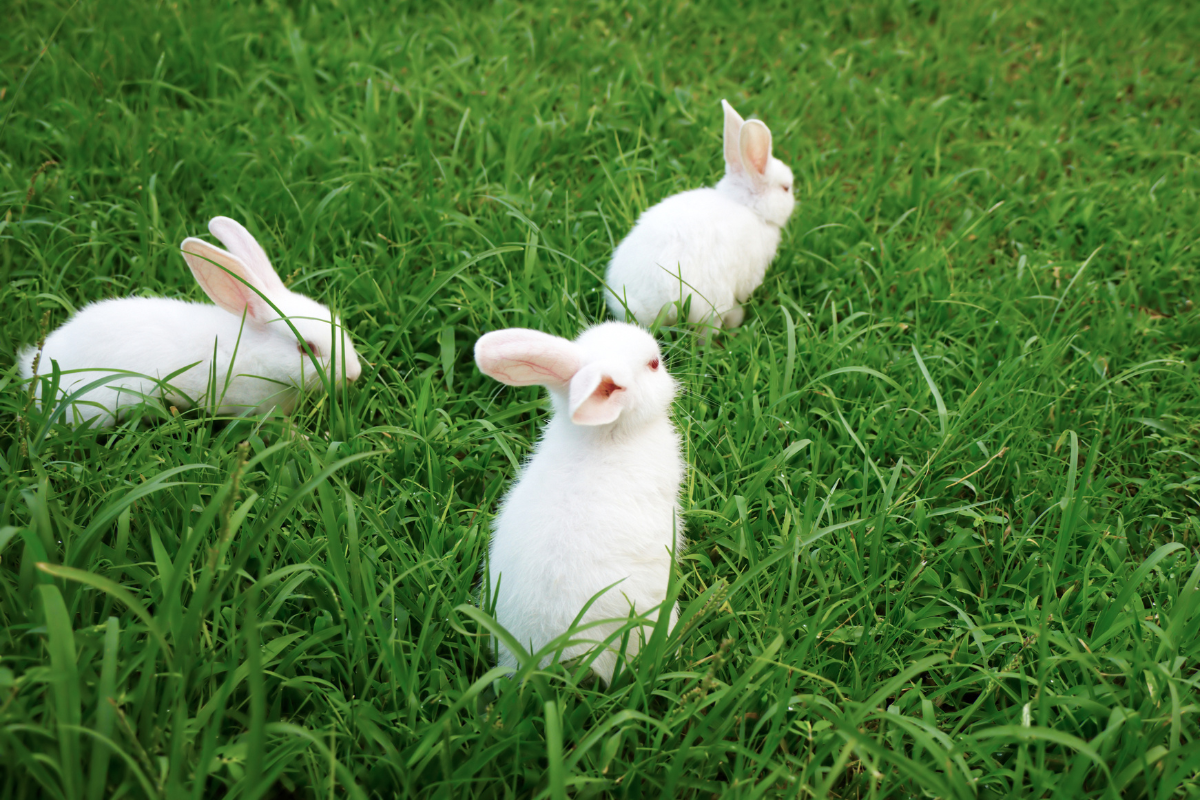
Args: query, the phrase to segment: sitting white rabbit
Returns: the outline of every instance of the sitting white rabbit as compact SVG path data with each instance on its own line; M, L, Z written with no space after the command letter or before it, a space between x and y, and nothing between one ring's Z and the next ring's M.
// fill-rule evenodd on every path
M744 121L724 99L724 154L727 172L715 187L696 189L673 195L646 210L614 253L606 275L606 300L614 316L624 320L626 304L638 322L648 326L665 306L672 305L665 319L672 325L678 315L673 304L692 296L688 322L730 328L740 325L745 314L741 306L761 283L780 243L781 229L794 210L793 175L789 168L771 155L772 137L766 125L757 120Z
M197 238L185 238L180 248L196 280L215 305L165 298L138 297L103 300L84 307L46 338L37 364L38 375L49 375L54 361L63 373L58 389L68 395L105 376L113 379L87 391L74 401L65 422L111 426L125 411L164 391L157 381L195 364L167 381L166 397L172 405L207 404L218 414L260 413L276 405L290 414L302 389L318 386L322 380L305 346L324 372L332 371L334 380L354 380L362 373L358 357L342 325L323 304L286 289L259 244L243 226L230 218L214 217L208 226L211 233L229 248L228 252ZM36 348L27 346L18 356L22 378L33 378ZM286 321L250 287L256 288L278 308L300 334L298 339ZM248 286L222 270L221 266L245 280ZM34 388L40 400L40 379ZM334 328L339 332L335 353Z
M668 414L677 388L663 365L656 341L646 331L626 323L608 322L588 329L574 341L527 329L507 329L484 334L475 345L475 360L483 373L512 386L542 385L548 388L554 410L533 453L506 496L494 525L485 589L495 595L495 618L533 654L565 631L592 597L611 585L589 609L580 622L627 618L632 610L655 618L666 597L673 556L684 549L678 497L685 469L679 436ZM594 643L572 645L561 652L565 660L589 651L623 627L620 621L590 627L578 635ZM592 670L608 685L617 663L619 636L592 662ZM498 644L498 662L515 670L518 660L502 642ZM626 654L636 654L647 631L629 637ZM669 625L675 624L679 609L671 607Z

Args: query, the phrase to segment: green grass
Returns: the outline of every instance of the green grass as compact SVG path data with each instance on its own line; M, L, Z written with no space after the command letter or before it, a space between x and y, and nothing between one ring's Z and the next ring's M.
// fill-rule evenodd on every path
M1194 304L1200 265L1200 6L1187 2L802 4L784 0L709 7L683 2L373 4L362 0L254 4L8 0L0 52L0 792L4 798L201 797L1182 797L1200 793L1200 560L1200 313ZM670 370L684 381L675 416L688 444L687 537L677 586L686 621L606 691L571 663L492 689L486 618L471 605L492 513L548 410L537 391L501 388L474 370L471 345L483 331L521 325L569 336L605 315L598 283L610 251L646 205L720 174L720 97L771 125L777 154L795 169L799 205L742 330L704 348L689 329L662 329ZM245 221L295 287L339 308L371 366L344 396L309 399L292 419L216 420L194 413L97 436L46 423L11 368L13 354L89 300L135 293L200 298L176 247L218 213Z

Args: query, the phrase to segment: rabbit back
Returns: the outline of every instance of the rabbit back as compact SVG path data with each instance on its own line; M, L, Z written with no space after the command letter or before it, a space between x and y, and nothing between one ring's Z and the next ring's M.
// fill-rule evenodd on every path
M694 323L717 320L743 303L761 282L780 242L780 229L763 221L753 210L715 188L701 188L672 196L645 211L614 253L606 278L606 301L617 319L624 318L623 298L638 322L649 325L664 306L692 295L688 321ZM675 323L677 314L674 308L667 315L668 322Z

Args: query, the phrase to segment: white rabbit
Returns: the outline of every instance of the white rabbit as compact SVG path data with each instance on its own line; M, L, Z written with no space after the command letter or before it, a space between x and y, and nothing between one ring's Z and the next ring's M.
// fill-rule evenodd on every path
M289 414L294 407L301 388L320 385L320 375L303 348L307 343L325 373L333 362L333 379L357 379L362 369L348 334L324 305L285 288L259 244L241 224L226 217L214 217L208 226L211 233L229 248L229 253L195 237L181 243L184 258L202 289L216 305L164 298L126 298L103 300L84 307L47 337L37 367L38 375L50 375L54 360L61 371L80 370L62 375L59 389L68 395L96 380L125 371L139 374L122 375L83 394L67 412L67 423L111 425L128 409L143 404L145 396L164 395L172 405L205 404L219 414L260 413L276 405ZM35 347L27 347L18 355L22 377L32 378ZM221 266L240 277L274 303L301 335L299 339L275 310L250 288L222 270ZM154 378L163 379L195 362L191 368L169 379L166 392ZM341 332L335 354L333 328ZM35 387L40 400L41 379Z
M656 341L645 331L628 323L610 322L587 329L575 342L533 330L509 329L484 334L475 345L475 359L482 372L510 386L546 385L554 408L539 442L505 498L494 525L485 589L496 597L496 620L533 653L566 631L588 601L610 585L616 584L597 599L580 622L626 619L632 609L655 618L667 592L673 554L682 553L684 542L678 497L685 469L679 436L669 416L677 385L664 368ZM589 651L622 627L621 621L588 628L578 635L592 642L563 649L563 660ZM620 644L619 636L594 661L591 668L606 684L612 681ZM515 669L518 659L501 643L497 645L499 664ZM648 630L629 637L626 654L635 654ZM677 605L669 610L672 627L678 616Z
M614 316L625 319L625 304L641 324L649 325L666 305L692 297L688 322L730 328L740 325L745 314L741 306L761 283L780 243L781 229L794 209L793 174L789 168L771 155L772 136L766 125L757 120L744 121L724 99L724 154L727 172L715 187L696 189L673 195L646 210L614 253L606 275L606 300ZM665 318L673 325L678 313L673 304Z

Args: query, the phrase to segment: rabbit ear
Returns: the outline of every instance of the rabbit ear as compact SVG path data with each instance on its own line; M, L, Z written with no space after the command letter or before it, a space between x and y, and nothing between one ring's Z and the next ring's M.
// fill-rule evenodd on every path
M246 228L236 221L228 217L218 216L212 219L209 224L210 233L219 240L237 257L258 276L264 293L277 292L284 289L283 283L272 266L264 250Z
M750 120L742 126L739 139L740 159L746 170L755 178L762 178L770 161L772 140L770 132L766 125L758 120Z
M724 155L727 171L732 174L743 172L742 160L739 150L740 134L744 123L742 118L725 99L721 100L724 111Z
M475 358L481 372L506 384L516 386L541 385L562 389L566 387L580 368L580 361L575 345L563 338L528 329L514 328L487 333L478 339L475 348Z
M266 293L258 277L237 257L200 239L189 237L181 243L181 250L195 278L205 292L216 305L232 314L241 317L244 311L250 317L260 321L265 320L270 309L263 299L250 288L222 269L222 267L243 278L251 285Z
M601 363L592 363L579 370L570 382L568 408L574 424L591 426L607 424L616 421L622 410L621 397L626 388L614 378L614 370Z

